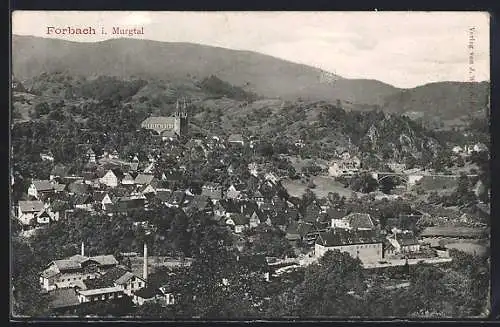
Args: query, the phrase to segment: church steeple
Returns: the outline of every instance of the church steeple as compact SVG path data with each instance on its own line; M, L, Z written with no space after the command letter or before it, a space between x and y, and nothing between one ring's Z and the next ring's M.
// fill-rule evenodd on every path
M187 107L186 99L183 97L180 102L178 98L176 101L176 109L174 115L176 119L176 124L175 122L176 129L176 133L179 135L185 135L187 131L188 122L188 118ZM182 104L180 103L182 100Z

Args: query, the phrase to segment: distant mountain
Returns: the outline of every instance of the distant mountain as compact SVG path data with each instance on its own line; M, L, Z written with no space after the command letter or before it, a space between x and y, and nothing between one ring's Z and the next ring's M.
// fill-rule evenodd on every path
M270 56L248 51L240 51L189 43L173 43L131 39L115 39L92 43L82 43L28 36L18 36L14 35L12 39L12 52L13 74L27 86L35 79L43 73L63 72L67 75L74 76L80 75L86 78L92 78L100 76L116 76L122 78L138 78L163 81L171 86L174 84L183 85L187 92L198 98L203 96L203 90L199 89L198 82L212 75L248 92L253 92L267 99L279 98L285 100L325 101L332 102L341 101L342 107L348 110L368 111L377 108L387 112L402 113L410 113L415 116L437 116L444 119L451 119L484 110L488 102L489 82L473 83L449 82L432 83L410 89L400 89L376 80L360 79L347 79L310 66L290 62ZM148 90L140 91L146 95L163 96L161 89L154 90L149 83ZM70 86L72 81L60 81L61 93Z
M173 43L131 39L116 39L93 43L80 43L54 39L13 35L12 42L13 74L21 80L37 76L44 72L51 73L58 71L66 71L71 74L90 76L106 75L124 77L134 76L144 78L155 78L168 80L199 79L214 75L225 81L268 98L280 98L293 100L299 97L304 99L334 101L338 99L348 102L363 104L380 104L384 97L396 93L399 89L375 80L349 80L310 66L290 62L270 56L248 51L240 51L189 43ZM326 73L334 82L326 83L323 77Z
M488 82L473 83L467 82L439 82L428 84L414 88L401 91L395 94L386 97L382 106L383 110L388 112L403 113L409 112L413 114L420 113L426 116L437 116L443 119L452 119L460 116L473 115L482 110L486 109L488 105L489 91L490 86Z

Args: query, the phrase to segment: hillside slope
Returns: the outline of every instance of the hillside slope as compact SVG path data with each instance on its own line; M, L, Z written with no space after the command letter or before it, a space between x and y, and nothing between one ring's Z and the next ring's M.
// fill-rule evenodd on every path
M439 82L428 84L411 89L401 91L395 94L388 96L384 99L383 110L389 112L401 113L408 112L419 112L425 115L438 116L444 119L452 119L456 117L472 114L485 109L488 105L489 89L489 82L474 83L460 82Z
M64 72L72 76L81 75L85 78L94 78L100 76L116 76L122 78L132 77L185 85L189 89L188 93L197 97L201 96L194 85L210 75L214 75L224 81L265 98L280 98L286 100L326 101L333 102L340 100L343 107L349 110L367 111L379 108L386 112L403 113L411 112L430 117L437 117L447 120L485 110L488 102L489 82L474 83L448 82L432 83L410 89L400 89L376 80L358 79L348 79L329 74L333 81L327 83L323 77L325 72L320 69L290 62L269 56L249 51L240 51L189 43L173 43L131 39L116 39L93 43L80 43L54 39L14 35L12 41L13 75L24 82L45 73ZM62 83L65 88L70 85Z
M324 83L321 77L324 72L317 68L294 63L249 51L239 51L188 43L174 43L129 39L116 39L93 43L79 43L60 40L14 35L12 48L13 56L13 73L17 78L26 79L39 75L44 72L51 73L58 71L66 71L73 75L83 75L87 77L101 75L125 77L157 78L169 80L190 79L195 78L199 80L212 74L234 85L239 86L263 96L272 98L279 97L292 100L298 97L308 99L334 101L338 99L363 104L379 104L382 98L399 90L380 81L364 80L348 80L336 75L334 84Z

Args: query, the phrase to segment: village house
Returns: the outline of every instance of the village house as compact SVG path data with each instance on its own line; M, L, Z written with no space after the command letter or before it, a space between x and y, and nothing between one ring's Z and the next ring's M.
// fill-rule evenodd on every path
M298 148L302 148L306 145L305 144L302 139L298 138L300 139L298 139L294 142L294 146Z
M201 195L194 195L192 199L188 205L186 207L185 211L190 213L201 212L210 215L214 214L213 213L213 205L212 203L207 196Z
M339 208L329 207L326 213L326 218L330 221L334 220L339 220L346 216L347 214L345 210L337 209Z
M330 204L328 200L325 198L321 198L315 200L320 209L319 213L322 214L326 214L329 208L330 208Z
M93 187L97 187L99 186L99 182L97 174L95 171L89 171L91 170L87 171L84 171L81 173L83 181L83 183L84 183Z
M74 197L73 201L75 209L87 210L88 211L92 210L94 202L92 198L89 194L76 194Z
M259 191L261 190L256 190L251 197L251 198L260 208L265 202L264 195Z
M142 278L138 276L125 267L120 265L114 260L112 265L106 265L109 267L92 278L84 278L70 285L74 286L79 303L95 302L100 301L105 301L120 298L124 296L134 297L136 292L146 287L148 275L147 252L147 245L144 243L143 274ZM97 258L93 256L90 260ZM82 254L83 252L83 244L82 246Z
M365 213L350 213L350 214L340 219L335 218L331 220L331 227L334 228L348 229L361 230L374 230L375 226L372 219L370 215Z
M256 163L252 163L248 164L248 169L250 174L255 177L259 177L260 172L260 168L258 164Z
M57 221L59 218L59 214L53 213L43 202L36 200L38 201L18 201L18 212L17 217L23 229L29 229L33 227L46 225L53 221Z
M411 231L407 231L403 232L397 232L387 236L387 239L394 248L393 254L396 254L403 253L401 254L416 253L420 252L420 245L417 239Z
M284 214L276 214L271 217L271 219L272 225L285 232L288 224L287 216Z
M66 215L66 211L70 210L70 206L67 200L53 199L52 201L47 204L45 204L46 209L47 209L52 221L58 221L60 217L64 217Z
M229 200L220 200L216 205L214 209L214 212L216 216L223 217L228 217L233 213L241 213L241 207L233 201Z
M155 180L155 178L153 174L147 174L139 173L136 177L133 183L140 186L149 185Z
M383 258L394 258L394 257L397 253L396 247L389 241L390 240L386 238L384 239L383 240Z
M321 232L324 232L324 230L317 230L313 225L299 222L297 229L301 238L301 242L310 246L315 244L316 240Z
M33 180L28 189L27 192L28 195L35 198L36 199L40 199L42 195L46 195L51 194L55 192L54 184L47 180Z
M387 164L389 168L393 171L397 173L401 173L405 171L406 169L406 165L403 163L391 162Z
M245 193L246 189L246 185L242 183L237 183L235 184L231 184L226 193L226 198L231 199L235 199L242 200L247 198L246 194Z
M113 204L109 204L105 207L113 212L124 213L134 210L143 209L145 205L145 200L146 200L144 196L122 196L124 197L119 197L113 200Z
M183 179L183 177L182 173L178 170L170 170L163 173L162 174L161 179L167 183L168 188L173 189L175 189Z
M85 155L88 163L96 163L96 155L94 151L90 148L86 151Z
M115 149L106 148L103 153L103 158L106 159L119 159L119 154L117 150Z
M137 189L137 194L140 194L145 196L148 198L153 198L157 191L155 186L153 186L157 183L151 183L153 184L149 184L140 186L138 190Z
M40 153L40 157L42 161L48 161L53 162L54 160L54 156L51 151L46 151L48 152L44 152Z
M122 180L121 179L121 184L124 185L133 185L135 184L135 180L130 173L125 173Z
M312 202L314 203L309 204L306 208L303 219L302 218L303 222L312 224L318 222L320 216L321 208L316 202Z
M174 295L166 290L164 287L156 288L149 286L141 289L133 293L133 297L132 302L140 307L146 303L158 303L163 306L171 305L175 304Z
M250 227L249 222L250 224L250 219L238 213L234 214L231 214L229 218L226 219L226 224L232 227L233 228L235 233L240 233L244 231L246 229Z
M184 198L180 206L183 208L190 206L190 205L194 199L195 198L194 194L191 193L189 189L187 189L183 192L185 193Z
M271 186L273 186L279 182L279 179L274 173L270 172L266 172L264 175L264 179L272 183Z
M117 266L118 262L113 255L104 255L89 257L85 256L83 250L83 244L82 247L82 254L73 256L65 259L57 260L52 261L40 275L40 284L42 288L47 291L50 291L57 288L69 288L79 284L77 283L84 280L96 278L100 276L110 269Z
M299 223L296 221L292 221L294 222L289 223L287 227L285 232L286 234L285 238L290 242L293 244L298 245L301 240L301 236L299 232Z
M94 202L99 208L105 211L106 210L106 206L114 204L113 203L111 199L111 198L107 192L95 192L93 196Z
M99 180L100 183L112 188L114 188L118 186L123 176L122 172L118 169L109 169Z
M180 190L178 190L173 192L171 197L169 200L166 205L169 207L175 207L177 208L182 207L183 203L184 205L184 200L186 196L185 192Z
M338 250L341 252L346 252L354 258L359 258L364 263L372 263L382 260L383 252L383 244L372 231L355 231L343 229L333 229L331 231L320 233L316 241L314 253L316 258L320 258L328 251Z
M478 143L473 146L473 151L476 152L485 152L489 151L488 147L483 143Z
M221 185L217 183L213 183L209 182L203 185L201 195L203 195L209 197L214 204L215 204L222 199L223 194Z
M356 156L351 157L347 152L344 152L340 159L333 160L328 170L330 176L334 177L347 176L351 176L359 172L359 170L361 167L361 163L360 159Z
M228 143L232 144L233 145L238 145L243 146L245 143L243 135L239 134L231 134L228 138Z
M78 290L78 294L79 302L82 303L100 301L105 301L111 299L118 298L124 295L131 296L137 291L145 287L146 281L142 278L132 273L126 268L122 266L116 266L104 273L104 274L93 279L87 279L83 281L84 287Z
M172 191L170 189L162 188L156 190L155 198L159 200L160 200L161 203L165 204L168 202L172 195Z
M144 231L146 236L157 231L157 229L153 224L148 221L134 221L132 225L132 229L134 232L140 229L141 227Z
M87 184L81 181L76 181L71 183L67 186L67 190L68 194L73 195L79 195L88 194L90 191L90 186Z
M257 212L258 211L254 211L250 216L249 214L249 226L250 228L254 228L260 225L261 223L260 217L259 216Z
M455 145L454 147L453 145L452 152L456 154L461 154L463 152L463 148L461 146Z
M139 168L139 162L129 162L123 165L122 164L122 169L126 170L130 173L137 173L137 172Z
M273 224L271 212L258 210L256 213L258 215L261 224L265 224L269 226L272 226Z

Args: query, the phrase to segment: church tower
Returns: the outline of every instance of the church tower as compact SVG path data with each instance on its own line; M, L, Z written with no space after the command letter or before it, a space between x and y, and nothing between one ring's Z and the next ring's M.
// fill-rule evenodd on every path
M175 122L175 132L179 135L186 135L188 130L188 114L186 101L184 98L183 101L182 105L179 104L179 100L178 99L176 103Z

